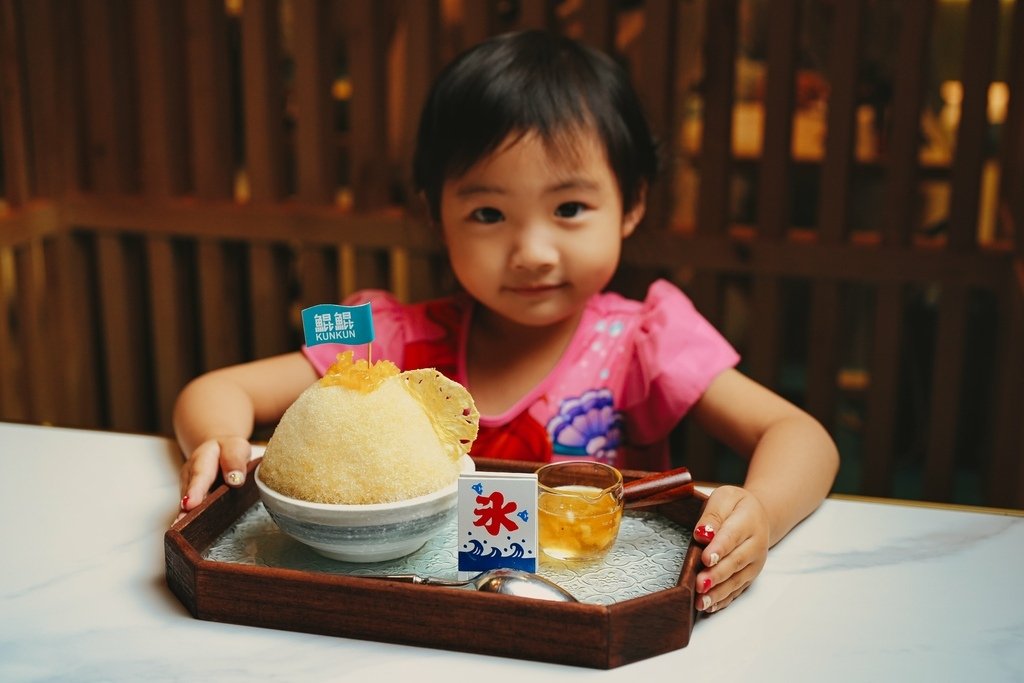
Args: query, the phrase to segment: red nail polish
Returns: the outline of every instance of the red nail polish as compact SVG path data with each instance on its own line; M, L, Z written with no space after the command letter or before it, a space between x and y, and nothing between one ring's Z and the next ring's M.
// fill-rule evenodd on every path
M710 543L714 539L715 533L713 528L709 525L699 525L694 529L693 538L701 543L706 544Z
M712 584L712 580L710 578L706 578L701 582L700 589L697 591L700 593L706 593L711 588Z
M189 495L184 495L186 496L183 496L180 502L180 508L182 511L186 511L186 507L188 503L189 499Z

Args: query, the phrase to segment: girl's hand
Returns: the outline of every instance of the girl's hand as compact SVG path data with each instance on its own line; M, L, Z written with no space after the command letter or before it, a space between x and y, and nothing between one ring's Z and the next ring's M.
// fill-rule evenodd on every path
M241 486L245 481L247 465L251 456L251 444L247 439L239 436L224 436L208 439L195 448L185 461L180 474L182 496L179 513L175 521L200 504L214 483L218 471L222 472L223 479L229 486L236 487Z
M702 553L702 560L706 568L696 576L697 609L709 613L717 611L727 606L746 589L762 569L766 561L770 536L769 522L765 511L757 497L743 488L732 486L721 486L713 492L706 503L705 510L694 532L694 541L707 544Z

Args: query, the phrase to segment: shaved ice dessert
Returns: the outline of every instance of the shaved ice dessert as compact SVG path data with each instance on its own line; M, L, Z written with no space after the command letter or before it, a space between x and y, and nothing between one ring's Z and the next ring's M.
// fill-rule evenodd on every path
M469 391L432 368L402 372L387 360L371 364L365 360L353 361L351 351L341 354L323 377L303 392L282 417L267 446L259 472L263 483L281 494L309 502L335 504L370 504L395 502L431 493L454 483L460 471L460 460L469 452L478 430L479 415Z

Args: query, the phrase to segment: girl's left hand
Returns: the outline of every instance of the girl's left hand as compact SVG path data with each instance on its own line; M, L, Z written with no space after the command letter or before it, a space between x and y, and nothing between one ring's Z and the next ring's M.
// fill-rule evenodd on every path
M706 568L696 576L697 609L709 613L717 611L727 606L746 589L762 569L766 561L770 535L769 522L764 509L755 495L742 488L734 486L720 486L710 496L694 533L694 541L707 544L702 553L702 561Z

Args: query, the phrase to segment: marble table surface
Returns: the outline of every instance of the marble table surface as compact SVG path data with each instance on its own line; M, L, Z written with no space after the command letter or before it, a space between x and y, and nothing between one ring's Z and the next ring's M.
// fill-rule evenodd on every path
M194 620L165 585L163 535L176 513L180 457L173 442L160 437L0 423L0 681L216 681L463 680L724 680L777 681L951 680L1024 681L1024 517L1021 512L832 498L771 551L766 569L746 594L722 612L699 619L687 648L607 671Z

